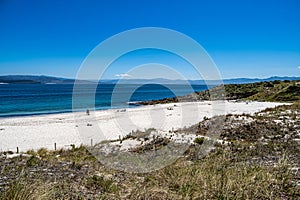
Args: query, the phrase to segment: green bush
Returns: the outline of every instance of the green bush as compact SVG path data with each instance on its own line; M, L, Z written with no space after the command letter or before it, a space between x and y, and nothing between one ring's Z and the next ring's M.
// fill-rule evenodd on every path
M46 148L40 148L37 152L38 155L42 158L46 158L48 156L49 152Z
M201 145L202 145L205 139L204 137L199 137L201 138L196 138L194 139L194 143Z
M31 156L27 161L26 163L28 167L31 167L39 164L40 163L40 159L39 158L35 156Z
M87 187L90 188L94 188L102 190L104 192L115 192L117 191L117 187L113 182L112 180L107 180L102 176L98 176L94 175L92 176L87 178Z

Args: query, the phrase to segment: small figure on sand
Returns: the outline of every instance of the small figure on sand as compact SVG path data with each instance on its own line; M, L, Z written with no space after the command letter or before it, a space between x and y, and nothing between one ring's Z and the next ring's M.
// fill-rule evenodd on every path
M173 108L172 107L168 107L167 110L173 110Z
M88 108L86 111L87 116L88 115L90 115L90 112Z

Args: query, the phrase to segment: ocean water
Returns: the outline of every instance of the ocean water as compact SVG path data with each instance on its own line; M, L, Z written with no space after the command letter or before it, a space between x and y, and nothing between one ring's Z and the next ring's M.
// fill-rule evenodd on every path
M72 84L0 84L0 117L17 116L43 114L68 112L77 111L82 111L88 109L97 110L132 107L135 105L129 105L128 102L133 102L151 100L174 97L174 96L185 95L195 91L201 91L209 88L209 86L203 85L193 85L189 86L183 85L169 85L147 84L142 86L131 84L122 85L106 84L98 85L97 89L93 90L94 85L83 85L74 93Z

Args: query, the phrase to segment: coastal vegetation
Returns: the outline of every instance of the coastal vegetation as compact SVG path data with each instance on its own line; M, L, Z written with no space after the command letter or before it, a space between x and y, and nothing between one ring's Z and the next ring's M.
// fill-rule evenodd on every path
M209 90L202 91L193 93L185 96L181 96L170 98L166 98L159 100L154 100L142 102L139 102L139 104L144 105L149 105L166 103L181 102L201 101L208 100L224 99L229 100L245 100L262 101L291 102L295 101L300 100L300 81L288 81L290 80L282 81L276 80L271 82L262 82L242 84L230 84L218 86L214 87ZM221 94L225 91L224 98Z

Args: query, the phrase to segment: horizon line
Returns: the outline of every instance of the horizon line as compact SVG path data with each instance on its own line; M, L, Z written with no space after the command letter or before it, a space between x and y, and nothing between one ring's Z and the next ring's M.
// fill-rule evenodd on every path
M83 81L97 81L106 80L104 81L113 80L146 80L161 79L173 81L216 81L219 79L171 79L160 77L156 78L107 78L96 80L98 79L80 79ZM266 79L279 77L280 78L300 78L300 76L276 75L271 75L273 76L255 77L241 77L223 78L219 80L223 80L240 79ZM42 74L0 74L0 76L42 76L55 78L70 79L76 80L78 78L74 77L68 77L52 75Z

